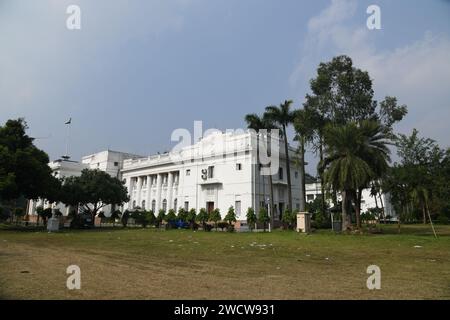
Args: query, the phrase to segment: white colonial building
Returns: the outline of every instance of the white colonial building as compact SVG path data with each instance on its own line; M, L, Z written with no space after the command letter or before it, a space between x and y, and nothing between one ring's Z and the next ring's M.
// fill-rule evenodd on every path
M161 209L166 210L183 208L188 210L192 208L199 210L203 207L209 211L218 208L224 217L230 206L234 207L239 224L245 223L247 210L250 206L258 213L260 206L267 206L270 198L269 176L263 173L267 168L257 162L258 142L267 140L265 136L256 137L255 133L249 132L231 133L214 132L202 138L197 142L172 152L145 157L109 150L84 157L81 162L59 160L49 163L57 177L80 175L84 168L103 170L124 181L130 196L130 201L123 206L121 210L140 208L157 212ZM288 194L284 146L280 140L272 138L278 142L278 152L272 152L272 157L275 153L278 161L272 161L272 165L277 164L273 172L273 195L275 207L273 215L276 221L288 205ZM299 210L301 198L300 171L297 165L295 149L289 148L291 163L291 177L293 210ZM46 204L42 201L30 202L29 213L33 215L37 206ZM69 209L59 203L58 208L64 215L68 215ZM105 208L105 215L109 215L110 208Z
M361 213L366 213L369 209L378 207L379 208L384 208L385 216L396 217L396 214L392 206L390 199L390 194L386 193L382 193L376 197L371 195L371 189L363 189L361 196ZM306 191L306 200L308 203L312 202L316 199L321 196L321 182L310 182L312 183L307 183L305 187ZM333 204L331 199L328 199L328 203L331 207ZM340 202L341 198L338 194L338 199Z
M261 206L266 206L270 198L269 178L261 172L261 167L256 160L257 149L257 140L254 134L248 132L239 134L215 132L205 137L198 142L179 151L142 158L125 160L121 171L121 175L129 191L131 200L125 208L132 209L137 207L157 212L161 209L166 211L172 209L177 210L181 207L187 210L193 208L197 210L204 208L209 211L218 208L224 217L228 209L232 206L240 223L245 223L247 209L251 207L257 212ZM275 210L274 217L276 221L288 204L287 182L284 147L281 143L276 173L273 177ZM294 209L300 209L300 183L299 170L295 166L295 152L291 148L290 152L291 162L291 177L293 205Z

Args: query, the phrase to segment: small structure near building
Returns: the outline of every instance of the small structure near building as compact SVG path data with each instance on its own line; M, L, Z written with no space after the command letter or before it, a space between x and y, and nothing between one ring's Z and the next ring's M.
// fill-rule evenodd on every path
M47 230L50 232L55 232L59 231L59 228L60 220L55 214L56 209L53 209L52 216L48 221L47 224Z
M311 217L310 213L306 212L301 212L297 214L297 232L308 233L310 233L311 229Z

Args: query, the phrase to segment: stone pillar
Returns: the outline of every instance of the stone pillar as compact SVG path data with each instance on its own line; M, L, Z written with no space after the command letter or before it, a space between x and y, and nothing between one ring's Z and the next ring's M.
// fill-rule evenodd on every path
M311 222L310 217L310 213L306 212L301 212L297 214L297 232L310 233L311 229L310 222Z
M133 178L131 177L129 177L127 181L127 185L128 193L130 199L127 205L127 208L130 210L132 207L132 193L133 195L132 184Z
M136 198L136 206L141 207L141 196L142 188L143 178L139 176L137 182L137 188L136 193L137 191Z
M156 200L156 211L157 211L155 214L157 215L158 210L159 211L162 207L161 195L162 187L162 174L160 173L158 173L157 178L157 183Z
M167 197L167 203L168 201L167 207L169 211L172 207L176 212L176 208L173 208L172 198L173 190L173 174L174 173L170 172L168 174L168 180Z
M151 187L151 175L148 175L147 178L147 190L146 205L147 209L146 207L147 212L149 210L151 210L151 196L152 192Z

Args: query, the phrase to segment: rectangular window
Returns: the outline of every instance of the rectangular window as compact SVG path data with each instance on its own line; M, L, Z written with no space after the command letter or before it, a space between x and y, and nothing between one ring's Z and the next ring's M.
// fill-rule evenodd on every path
M242 164L241 163L237 163L236 165L236 169L237 171L241 171L242 169Z
M184 204L184 210L187 211L189 210L189 201L185 201Z
M313 201L314 199L314 195L313 194L309 194L308 196L307 194L307 201Z
M208 178L210 179L214 177L214 166L209 166L208 169Z
M283 169L281 166L279 169L279 179L282 180L283 180Z
M296 180L298 177L298 173L299 172L295 171L295 175L294 173Z
M114 162L114 166L116 167L120 164L118 162Z
M190 176L190 174L191 170L189 169L187 169L186 172L186 176Z
M237 217L240 217L241 213L241 201L235 201L235 213Z

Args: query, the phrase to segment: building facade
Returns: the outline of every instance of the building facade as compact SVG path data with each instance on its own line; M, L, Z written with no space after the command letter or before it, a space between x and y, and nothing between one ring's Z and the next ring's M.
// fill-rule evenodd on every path
M257 213L262 206L268 207L270 200L270 191L269 176L265 174L264 168L257 159L261 143L267 143L267 137L248 131L239 133L214 132L202 138L197 142L172 152L145 157L110 150L83 157L81 162L58 160L49 164L56 177L78 176L85 168L102 170L122 180L127 188L131 200L119 210L143 209L157 211L183 208L187 210L194 209L198 212L202 207L209 211L219 209L223 218L230 207L234 208L239 225L246 224L246 215L248 208L253 208ZM268 212L273 216L275 221L280 219L288 204L287 174L284 147L282 140L276 138L277 145L276 160L271 162L277 166L272 173L273 184L274 212ZM292 205L294 210L299 210L301 198L300 172L295 150L288 147L291 164ZM47 207L50 205L43 200L29 202L29 214L35 214L37 206ZM66 216L71 209L59 203L55 208L60 210ZM107 207L103 211L107 217L112 208Z
M270 192L269 177L262 173L261 166L257 160L258 140L255 135L250 132L238 134L217 132L209 135L192 145L175 152L152 156L145 158L125 160L121 171L123 180L128 189L131 201L124 206L128 209L140 208L156 212L182 208L186 210L204 208L208 211L219 209L223 217L227 212L229 208L233 207L240 224L245 224L247 209L252 207L257 213L261 206L267 206L270 200ZM288 203L288 194L284 147L279 141L279 154L278 169L273 177L275 209L273 213L274 219L279 220ZM300 206L300 183L299 170L295 166L295 151L290 148L291 166L291 179L294 210L298 210Z
M396 217L396 214L391 204L390 197L390 193L382 193L375 196L371 195L371 189L367 188L362 190L361 199L361 213L366 213L369 209L378 207L379 208L384 208L385 216ZM308 203L312 202L316 199L321 196L321 182L313 182L306 184L305 190L306 188L306 200ZM330 198L327 203L332 207L333 204ZM338 195L339 202L341 199L340 195Z

